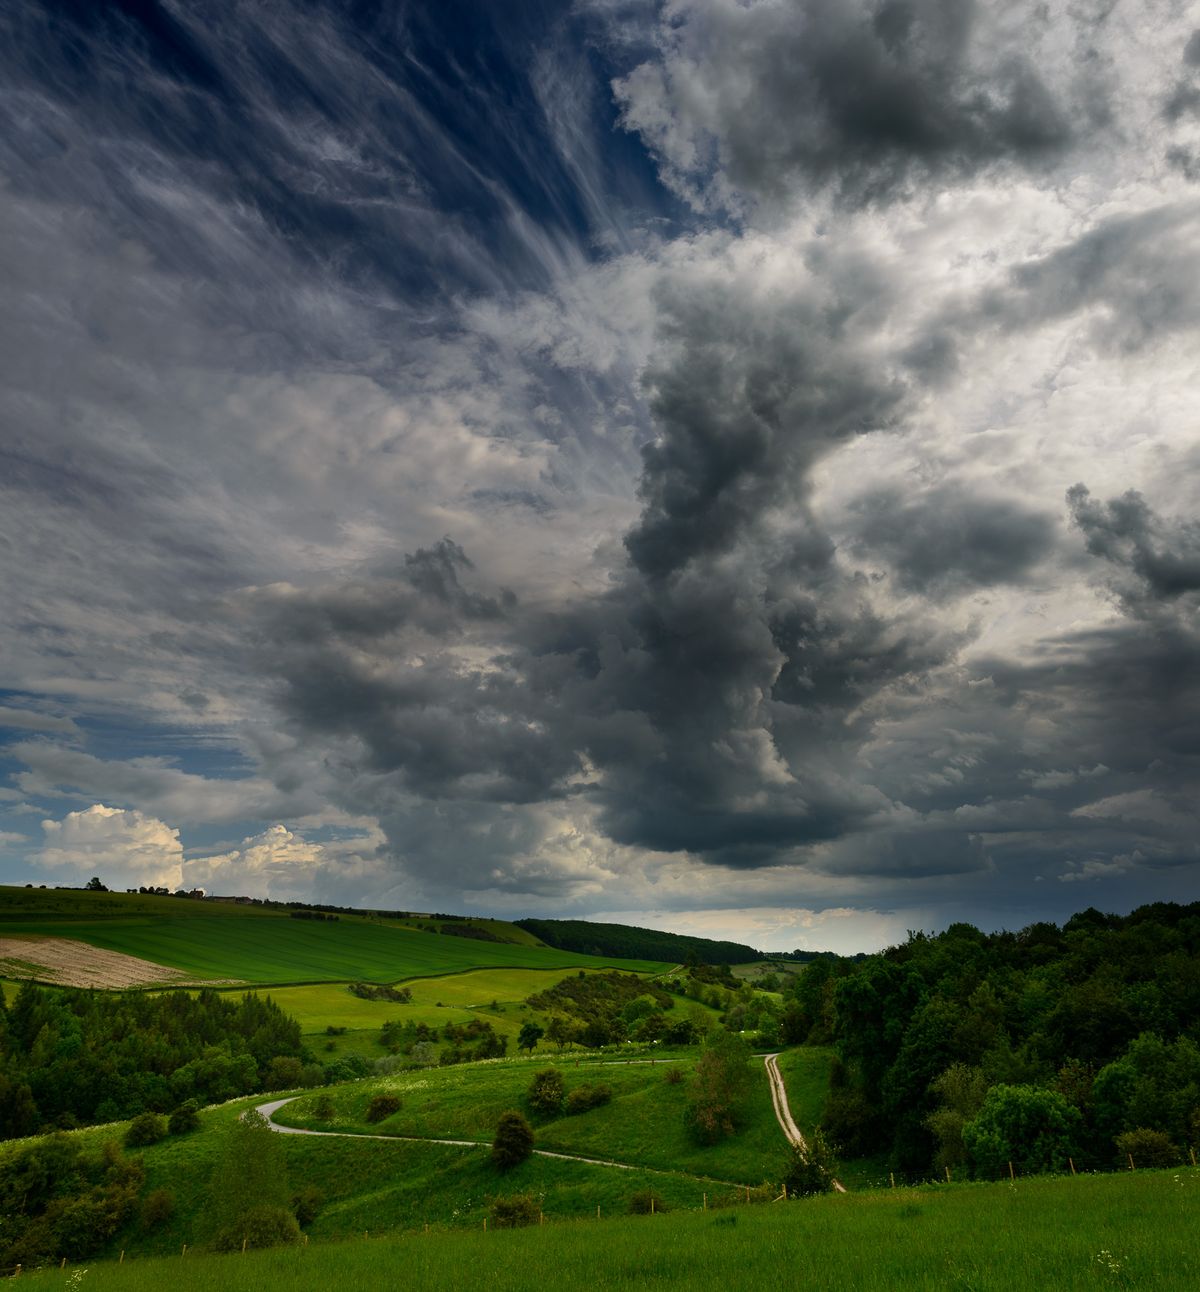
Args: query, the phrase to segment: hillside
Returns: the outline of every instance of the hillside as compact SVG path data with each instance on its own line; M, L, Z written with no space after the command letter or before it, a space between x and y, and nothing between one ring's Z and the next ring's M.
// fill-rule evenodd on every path
M576 920L530 919L516 921L517 926L529 932L548 945L563 950L598 956L617 956L629 959L648 959L670 961L674 963L740 964L758 961L762 954L746 945L623 925Z
M165 967L196 979L261 985L363 979L380 983L489 967L544 969L602 967L614 960L568 949L431 932L368 915L344 915L335 921L292 919L286 910L141 895L0 888L0 976L29 977L28 967L5 968L4 962L23 959L12 944L34 938L66 938ZM619 965L629 971L654 972L670 967L668 961L637 959Z

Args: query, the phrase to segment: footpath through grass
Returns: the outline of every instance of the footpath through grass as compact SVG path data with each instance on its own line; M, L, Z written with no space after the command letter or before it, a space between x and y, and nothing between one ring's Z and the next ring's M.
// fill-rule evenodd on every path
M754 1063L752 1084L738 1133L711 1146L698 1146L687 1133L685 1119L688 1083L698 1052L692 1048L666 1058L625 1063L595 1059L542 1055L521 1059L408 1072L309 1092L282 1108L275 1118L280 1124L314 1129L403 1136L459 1138L490 1142L500 1115L510 1109L525 1109L525 1096L535 1071L554 1067L562 1073L567 1091L585 1084L604 1084L612 1088L612 1101L581 1114L539 1119L531 1116L538 1148L751 1185L781 1178L787 1147L774 1116L766 1076L760 1061ZM372 1097L383 1092L400 1096L402 1108L382 1123L368 1124L366 1113ZM315 1116L319 1102L330 1100L334 1116L321 1121ZM673 1069L683 1080L673 1081L667 1076Z
M1186 1291L1196 1288L1200 1241L1200 1173L1188 1171L1031 1180L1008 1184L937 1186L703 1212L555 1223L514 1231L447 1232L435 1228L401 1237L303 1247L231 1256L177 1255L164 1259L89 1263L82 1285L91 1292L157 1292L164 1284L179 1292L303 1292L337 1286L370 1288L401 1284L412 1292L438 1292L452 1285L459 1292L520 1292L552 1282L556 1289L608 1292L631 1289L727 1292L731 1289L805 1288L820 1292L890 1292L897 1288L937 1292L1010 1292L1014 1289L1051 1289L1062 1292L1113 1286ZM71 1268L30 1274L25 1285L44 1292L71 1287Z

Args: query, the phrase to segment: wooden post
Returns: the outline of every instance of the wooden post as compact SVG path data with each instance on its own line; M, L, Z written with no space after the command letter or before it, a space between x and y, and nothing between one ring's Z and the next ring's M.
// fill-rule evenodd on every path
M540 1210L539 1213L539 1225L544 1225L544 1212Z
M1013 1164L1010 1159L1008 1164L1009 1168L1010 1176L1010 1181L1015 1181L1015 1175L1014 1171Z
M487 1231L487 1217L485 1216L483 1220L483 1229L486 1234Z
M65 1269L67 1264L67 1258L64 1256L61 1261L60 1269Z
M242 1246L241 1250L244 1255L247 1248L248 1241L248 1237L244 1237Z
M895 1189L895 1183L894 1172L889 1172L890 1182L891 1188Z
M1071 1173L1074 1177L1076 1174L1076 1169L1072 1157L1068 1158Z
M1127 1155L1129 1163L1129 1167L1130 1171L1134 1171L1135 1169L1134 1161L1130 1152Z
M946 1165L945 1168L946 1181L951 1183L951 1170L949 1165Z
M1191 1160L1193 1167L1197 1167L1197 1160L1196 1153L1194 1147L1188 1151L1190 1151Z
M302 1246L307 1247L309 1240L309 1236L306 1232L303 1235L303 1241Z
M707 1193L703 1192L702 1210L706 1212L707 1210Z
M750 1200L750 1190L749 1186L745 1186L745 1200L748 1204Z
M123 1249L120 1254L119 1260L118 1264L122 1264L125 1256L125 1252Z
M186 1256L187 1249L187 1245L186 1243L182 1245L181 1256Z
M655 1214L655 1201L653 1193L651 1193L650 1200L650 1214L653 1215Z
M596 1213L598 1221L601 1217L601 1209L599 1204L597 1204Z
M424 1227L424 1232L427 1233L429 1232L429 1226L427 1222L425 1222Z

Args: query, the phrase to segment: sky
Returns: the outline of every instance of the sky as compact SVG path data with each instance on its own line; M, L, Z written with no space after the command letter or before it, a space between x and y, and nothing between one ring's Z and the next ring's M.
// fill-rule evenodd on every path
M1200 13L1177 0L439 0L439 4L280 0L13 0L0 20L0 882L146 884L359 906L617 920L784 949L870 950L962 919L989 929L1197 896L1200 726Z

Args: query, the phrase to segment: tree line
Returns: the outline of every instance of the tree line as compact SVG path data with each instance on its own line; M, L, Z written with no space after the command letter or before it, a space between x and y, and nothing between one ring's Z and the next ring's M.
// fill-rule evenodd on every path
M936 937L913 932L905 943L858 962L825 958L810 965L789 994L779 1022L785 1042L833 1044L839 1054L823 1127L847 1156L887 1154L894 1169L916 1176L945 1171L989 1177L1013 1169L1031 1171L1182 1162L1200 1141L1200 904L1155 903L1123 917L1088 909L1059 926L1038 922L1016 933L985 934L968 924L955 924Z
M207 1105L244 1094L300 1082L306 1064L315 1068L314 1083L325 1075L304 1051L299 1025L268 998L250 994L234 999L207 989L199 992L123 993L58 988L47 990L26 982L9 1005L0 990L0 1138L14 1138L54 1129L126 1119L146 1111L169 1112L191 1099Z

